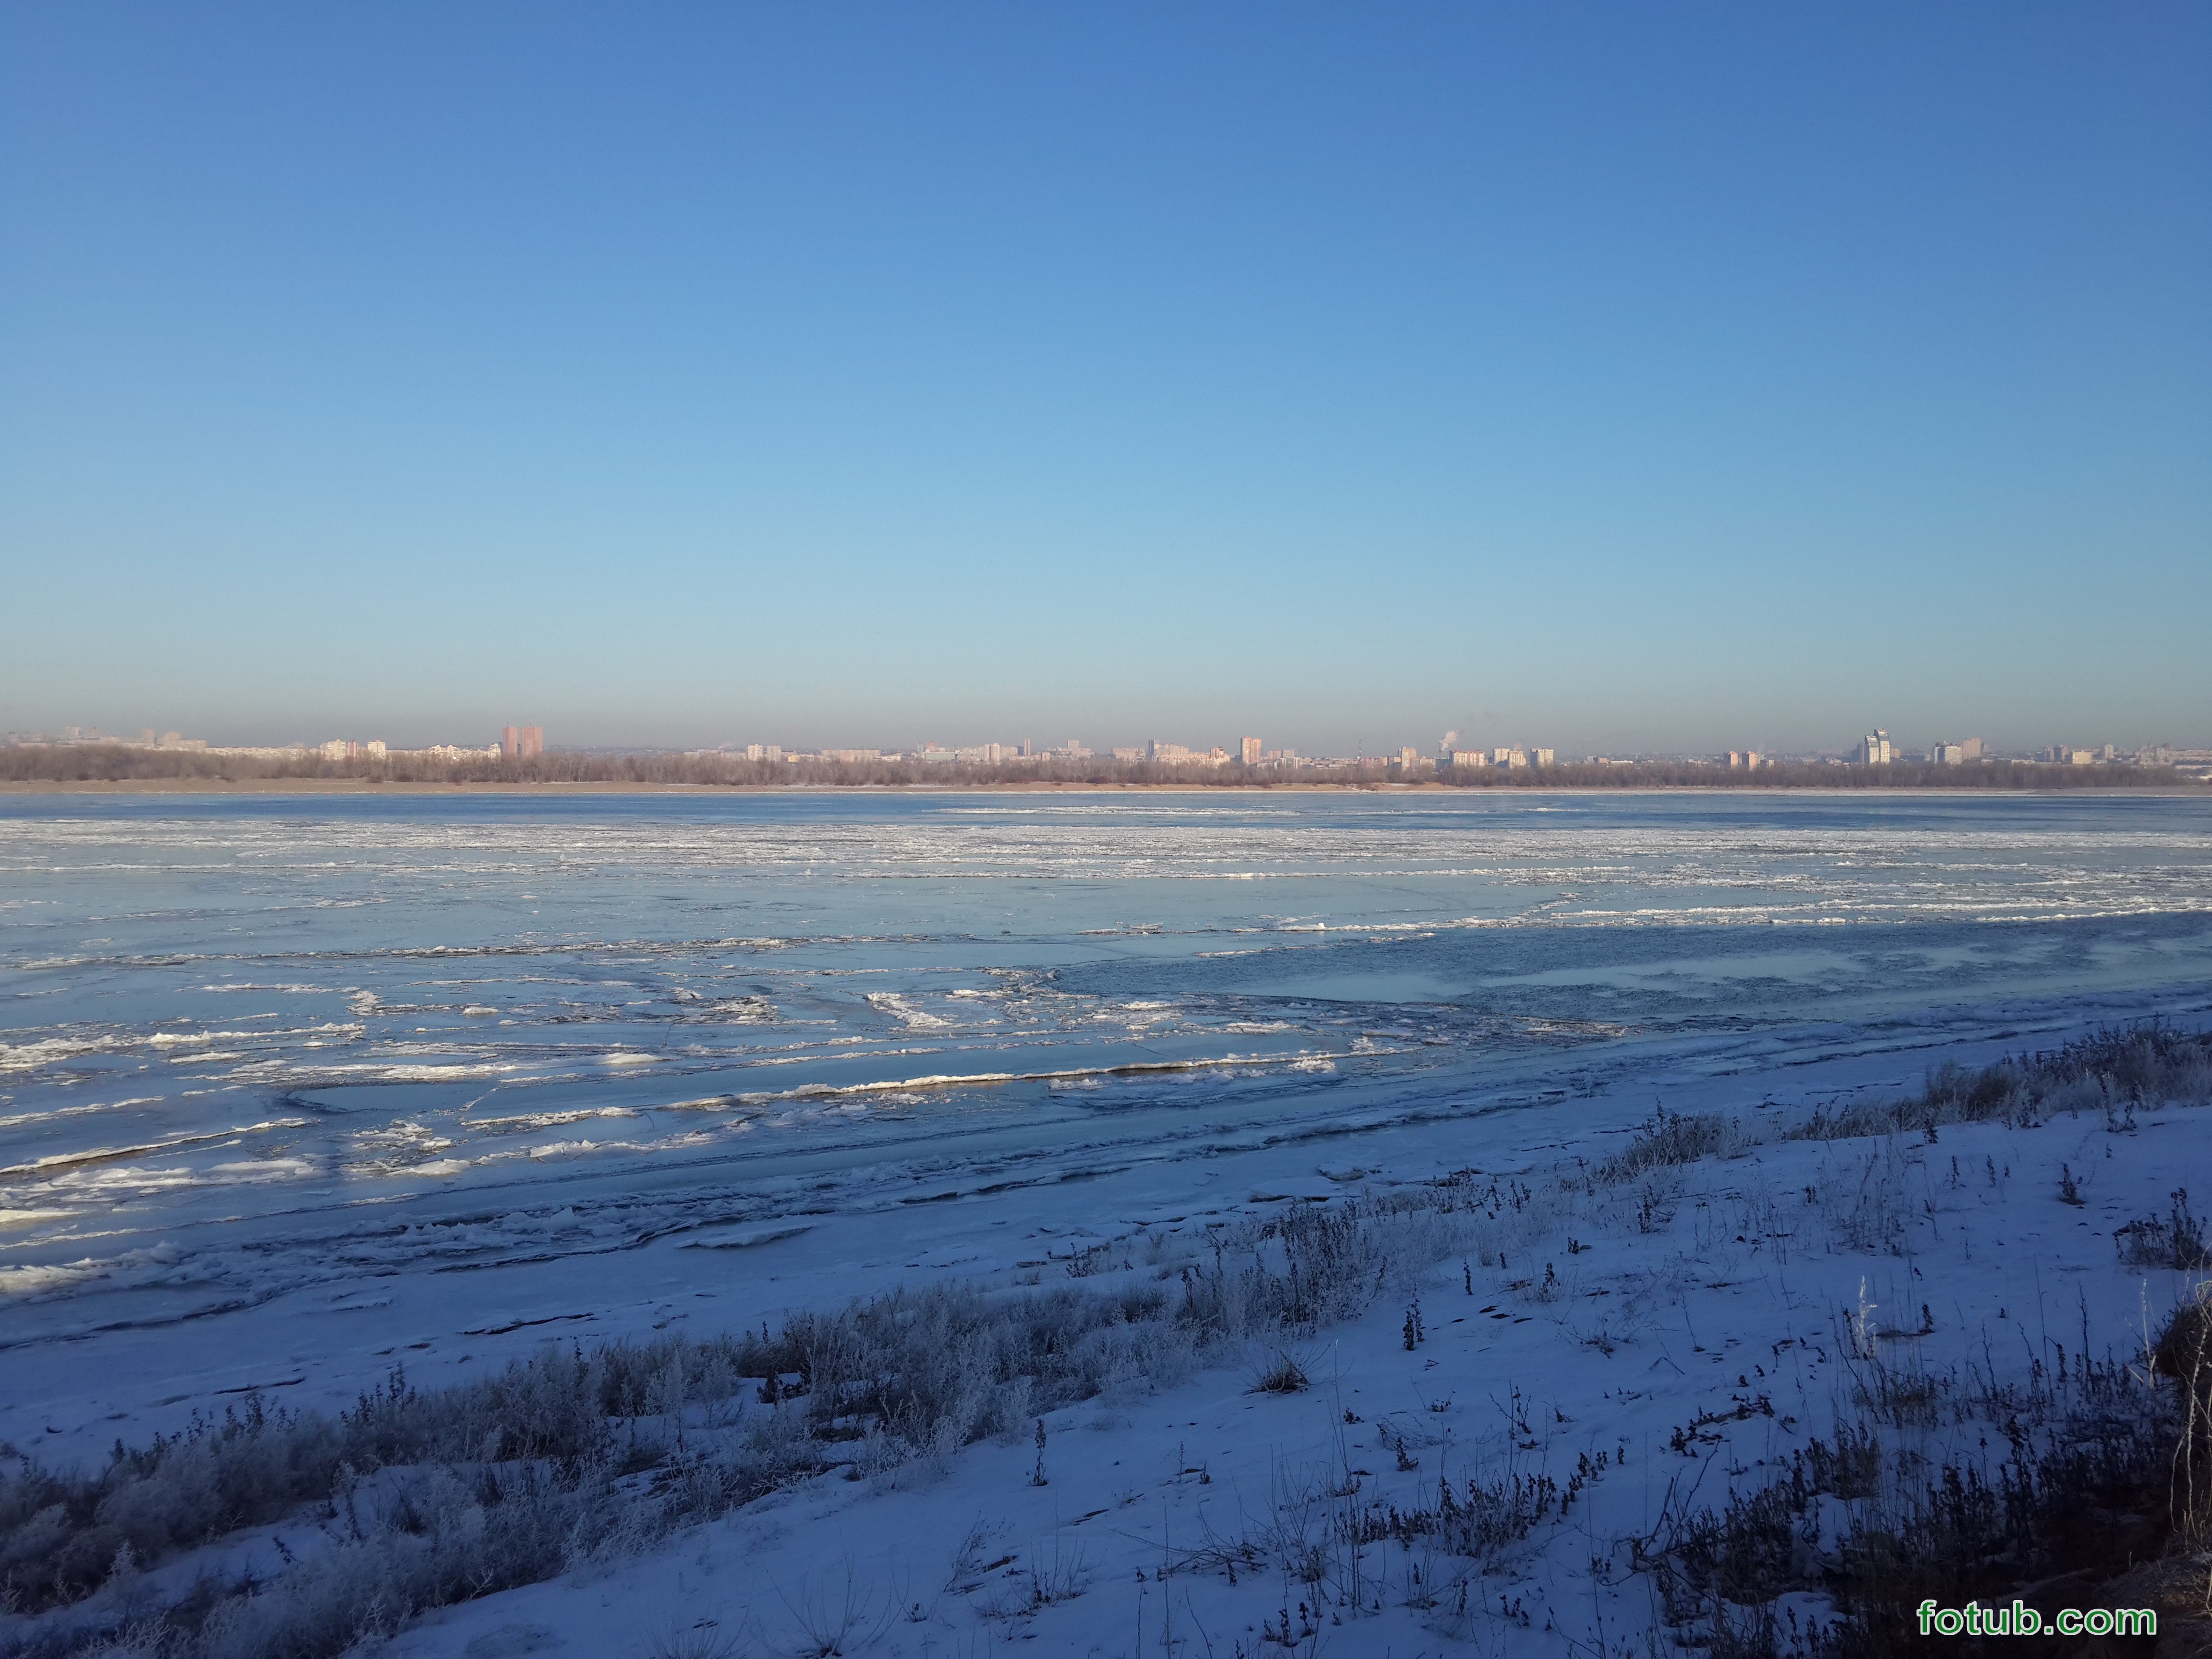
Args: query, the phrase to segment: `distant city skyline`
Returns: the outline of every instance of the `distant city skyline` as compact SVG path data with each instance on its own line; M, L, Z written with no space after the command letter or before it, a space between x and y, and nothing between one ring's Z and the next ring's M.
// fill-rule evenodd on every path
M1601 757L1706 758L1732 769L1751 769L1792 758L1831 758L1868 766L1907 760L1958 765L2006 757L2075 764L2124 759L2212 755L2212 746L2169 738L2146 742L2082 741L2080 730L2049 740L2011 744L1952 731L1911 744L1878 726L1846 744L1717 746L1588 750L1515 738L1474 747L1455 729L1431 744L1367 744L1337 749L1244 735L1209 744L1155 737L1133 744L1088 744L1079 737L883 741L868 746L750 740L689 744L661 742L603 744L555 740L551 750L725 753L757 761L811 758L851 763L905 758L955 760L988 765L1039 757L1269 767L1364 757L1407 768L1551 766ZM249 739L189 736L179 730L112 731L92 723L72 723L52 731L0 726L0 743L108 743L140 746L245 751L319 750L325 759L373 758L401 752L492 756L513 762L548 753L543 726L507 723L489 744L350 736L331 738Z
M489 741L524 712L568 744L857 745L1080 732L1093 747L1268 738L1325 753L1522 741L1575 752L1844 750L1878 721L1911 746L1976 732L2002 745L2212 742L2212 9L2177 0L2129 7L1561 8L7 8L0 27L0 726L193 729L238 740Z

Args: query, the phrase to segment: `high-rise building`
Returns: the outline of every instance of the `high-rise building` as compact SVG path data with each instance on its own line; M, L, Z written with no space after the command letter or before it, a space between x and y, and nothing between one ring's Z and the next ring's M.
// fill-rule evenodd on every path
M1540 747L1530 750L1533 764L1540 768L1550 768L1555 763L1555 750Z
M510 760L517 758L520 751L520 729L512 724L502 728L500 744L500 751L502 757Z
M1486 767L1490 763L1488 755L1483 751L1455 750L1449 754L1449 763L1454 770Z
M1255 766L1261 763L1263 753L1263 745L1261 738L1247 736L1241 739L1241 763L1247 767Z
M543 753L543 732L540 726L532 726L520 728L518 753L520 757L540 757Z
M1885 729L1877 728L1861 740L1856 758L1860 763L1869 765L1887 765L1893 762L1893 747L1889 735Z

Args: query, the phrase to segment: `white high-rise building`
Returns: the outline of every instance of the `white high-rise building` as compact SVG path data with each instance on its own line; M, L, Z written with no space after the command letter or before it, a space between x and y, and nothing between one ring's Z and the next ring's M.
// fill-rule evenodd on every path
M1886 765L1893 763L1893 748L1889 735L1885 729L1877 728L1861 740L1857 758L1860 763L1869 765Z

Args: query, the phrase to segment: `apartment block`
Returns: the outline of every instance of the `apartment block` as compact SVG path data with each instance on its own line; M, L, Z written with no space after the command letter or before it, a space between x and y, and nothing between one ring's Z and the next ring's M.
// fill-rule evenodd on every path
M1225 765L1231 758L1227 751L1217 745L1209 750L1197 750L1182 744L1155 739L1147 744L1143 757L1159 763Z
M1020 758L1016 745L993 743L951 749L932 742L925 745L917 758L927 763L963 763L999 765Z

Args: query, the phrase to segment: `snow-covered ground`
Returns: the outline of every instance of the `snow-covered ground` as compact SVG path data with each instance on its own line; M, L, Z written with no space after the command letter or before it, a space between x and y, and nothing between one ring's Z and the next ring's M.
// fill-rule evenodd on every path
M2146 1331L2198 1276L2122 1266L2112 1235L2128 1220L2166 1212L2176 1182L2212 1174L2212 1113L2173 1109L2117 1134L2087 1118L2021 1130L1978 1124L1909 1138L1768 1145L1589 1196L1581 1181L1622 1127L1523 1117L1359 1148L1382 1166L1355 1184L1334 1162L1282 1158L1201 1192L1132 1192L1123 1204L1085 1206L1087 1234L1119 1242L1144 1278L1153 1238L1191 1233L1260 1202L1298 1203L1358 1184L1432 1178L1475 1161L1506 1196L1470 1256L1426 1273L1418 1292L1425 1340L1405 1346L1406 1294L1382 1297L1366 1317L1296 1346L1311 1386L1290 1395L1252 1391L1269 1354L1165 1390L1103 1400L1047 1417L1043 1444L986 1445L887 1483L820 1478L634 1562L492 1598L434 1617L393 1650L420 1657L552 1650L647 1655L705 1623L768 1651L797 1651L850 1616L854 1653L981 1653L1034 1639L1042 1652L1118 1656L1263 1652L1287 1615L1294 1650L1361 1656L1472 1651L1589 1653L1643 1634L1659 1611L1628 1547L1692 1497L1712 1505L1850 1414L1869 1352L1918 1369L1989 1361L2014 1379L2057 1351L2141 1354ZM1387 1540L1310 1583L1304 1547L1331 1558L1330 1513L1346 1504L1433 1510L1438 1484L1548 1477L1564 1492L1583 1471L1572 1498L1485 1564ZM1042 1255L1070 1237L1037 1216L1018 1239ZM2061 1200L2061 1165L2075 1176L2083 1206Z
M1295 1392L1255 1390L1278 1346L1162 1386L1144 1379L1040 1419L1042 1431L866 1475L836 1469L632 1554L614 1547L556 1579L433 1613L391 1644L393 1657L712 1653L978 1654L1033 1642L1032 1651L1109 1656L1306 1652L1354 1656L1639 1650L1661 1608L1634 1553L1674 1516L1770 1479L1796 1450L1855 1416L1870 1375L1977 1366L2014 1382L2069 1353L2130 1355L2198 1275L2123 1265L2114 1231L2167 1210L2193 1171L2212 1196L2212 1112L2172 1109L1832 1141L1778 1139L1813 1108L1909 1093L1919 1075L1886 1055L1668 1084L1670 1110L1737 1112L1747 1143L1691 1164L1592 1182L1651 1109L1649 1097L1577 1101L1211 1154L1067 1183L961 1195L788 1226L703 1228L623 1256L592 1282L505 1291L495 1277L423 1275L289 1294L228 1332L222 1353L195 1352L189 1328L102 1336L76 1401L51 1394L34 1431L15 1402L9 1434L46 1455L81 1449L252 1384L301 1402L334 1407L403 1358L417 1383L444 1381L578 1337L742 1328L781 1312L925 1280L1114 1288L1166 1281L1240 1220L1457 1177L1478 1198L1451 1256L1391 1277L1364 1316L1285 1344L1308 1382ZM1440 1482L1522 1506L1479 1559L1388 1538L1347 1548L1344 1517L1437 1510ZM224 1553L274 1574L314 1535L307 1518ZM1923 1446L1985 1430L1928 1427Z

